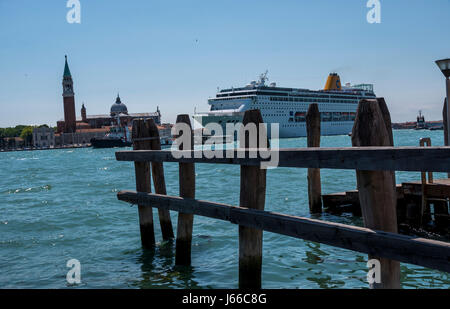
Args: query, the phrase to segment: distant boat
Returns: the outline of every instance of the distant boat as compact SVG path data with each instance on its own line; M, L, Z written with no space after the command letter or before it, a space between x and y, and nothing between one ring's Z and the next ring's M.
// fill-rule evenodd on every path
M117 115L117 125L111 126L110 131L102 138L92 138L90 141L93 148L104 148L125 147L129 147L133 145L131 140L130 133L127 126L120 126L120 119Z
M427 124L426 124L424 116L423 116L421 111L419 111L419 115L417 116L417 120L415 130L422 130L427 129Z
M122 139L108 138L102 138L98 139L95 138L91 139L91 144L93 148L105 148L124 147L128 147L132 146L132 142L123 141Z
M161 149L168 148L170 148L172 145L173 141L171 137L161 137L160 139Z

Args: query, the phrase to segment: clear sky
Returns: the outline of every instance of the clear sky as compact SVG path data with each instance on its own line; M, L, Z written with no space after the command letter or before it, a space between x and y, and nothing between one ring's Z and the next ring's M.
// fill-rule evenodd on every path
M309 0L275 1L255 0L161 1L139 0L122 1L110 0L81 0L81 24L68 24L66 0L0 0L0 127L22 124L47 124L55 126L56 121L63 118L62 91L61 83L64 66L64 55L67 54L74 82L76 109L79 118L82 101L86 104L88 114L107 114L118 92L130 112L154 112L159 105L164 122L174 122L177 114L208 110L207 98L215 95L217 87L243 86L264 71L269 69L269 81L275 81L279 86L321 89L329 72L337 70L343 83L373 83L377 96L385 96L393 121L414 120L420 108L428 121L442 119L441 113L445 91L444 78L433 61L450 56L450 0L381 0L381 24L367 23L367 0Z

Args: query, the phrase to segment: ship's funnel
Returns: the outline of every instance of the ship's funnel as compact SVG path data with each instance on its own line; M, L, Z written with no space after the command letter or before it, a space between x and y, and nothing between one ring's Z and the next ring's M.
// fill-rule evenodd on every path
M341 83L339 75L336 73L330 73L327 79L326 84L324 88L325 91L332 90L341 90Z

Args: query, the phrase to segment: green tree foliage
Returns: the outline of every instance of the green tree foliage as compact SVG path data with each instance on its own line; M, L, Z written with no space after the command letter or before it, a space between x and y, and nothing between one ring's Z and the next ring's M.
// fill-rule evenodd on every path
M5 137L7 138L12 137L20 137L20 134L21 136L23 130L28 127L37 127L35 126L17 125L16 127L0 128L0 138ZM38 128L45 127L49 128L50 127L46 124L42 124L42 125L37 126Z
M33 141L32 140L32 135L33 129L37 127L39 128L43 127L50 128L47 124L41 124L43 125L35 126L18 125L14 127L2 128L0 128L0 148L4 148L8 144L7 141L8 138L21 137L24 141L26 145L31 145ZM11 140L9 140L9 142L14 142ZM56 126L55 128L54 127L56 133Z
M4 128L0 128L0 137L19 137L25 127L28 127L24 125L19 125L15 127Z
M22 131L19 137L23 139L25 144L27 145L31 145L33 137L32 138L33 131L33 127L31 126L26 126Z

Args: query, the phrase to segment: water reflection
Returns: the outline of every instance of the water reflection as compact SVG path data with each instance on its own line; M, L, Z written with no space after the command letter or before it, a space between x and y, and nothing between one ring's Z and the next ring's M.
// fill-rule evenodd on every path
M140 264L141 278L135 282L132 283L132 286L142 289L153 288L185 288L192 289L199 288L198 284L194 279L195 268L191 266L175 266L175 247L173 241L164 241L156 245L155 249L142 249L138 255L135 263Z

